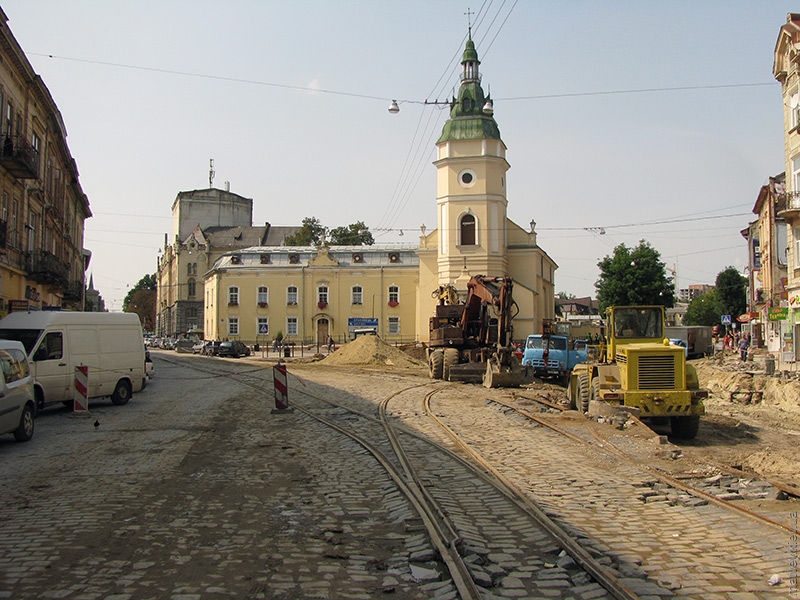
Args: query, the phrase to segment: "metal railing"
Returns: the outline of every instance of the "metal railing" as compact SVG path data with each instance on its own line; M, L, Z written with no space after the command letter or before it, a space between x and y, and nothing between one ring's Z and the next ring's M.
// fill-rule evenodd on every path
M39 153L22 135L2 135L0 138L0 164L4 167L13 175L21 179L33 179L38 178L39 172Z

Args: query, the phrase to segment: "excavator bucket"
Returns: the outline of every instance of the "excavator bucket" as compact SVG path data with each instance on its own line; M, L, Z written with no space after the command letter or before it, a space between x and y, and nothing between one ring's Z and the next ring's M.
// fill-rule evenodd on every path
M486 369L483 376L483 385L488 388L505 387L517 387L526 382L526 371L514 360L510 361L507 365L502 364L494 355L486 362Z

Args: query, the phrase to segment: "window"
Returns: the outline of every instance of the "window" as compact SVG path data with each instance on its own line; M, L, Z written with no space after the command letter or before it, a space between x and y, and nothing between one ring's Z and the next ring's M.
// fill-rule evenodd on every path
M234 286L228 288L229 305L238 305L239 295L239 288Z
M399 334L400 330L399 321L399 317L388 317L388 334Z
M394 286L389 286L388 291L388 300L390 304L392 303L399 304L399 286Z
M793 264L795 269L800 268L800 227L795 227L793 231L794 241L794 251Z
M230 317L228 323L228 335L239 335L239 321L238 317Z
M328 286L318 286L318 303L323 304L328 304Z
M258 317L257 322L257 328L256 335L269 335L269 324L268 317Z
M287 317L286 324L286 330L288 335L294 336L298 334L298 321L297 317Z
M196 275L197 273L197 263L187 263L187 275L189 276Z
M292 264L299 264L299 255L297 254L289 254L289 263Z
M795 129L798 125L798 113L800 110L800 95L796 92L790 96L789 103L789 114L790 122L789 129Z
M359 305L363 304L363 291L361 286L352 286L352 305Z
M3 375L7 384L18 380L28 376L28 365L22 352L15 349L0 350L0 365L2 368Z
M294 305L298 304L297 303L298 291L296 286L289 286L287 289L287 304Z
M52 360L60 360L63 355L63 338L61 332L48 332L33 356L35 361Z
M792 159L791 164L792 173L791 174L792 192L800 192L800 156L797 156Z
M231 263L234 264L241 264L241 255L235 255L231 256Z
M270 255L268 254L261 254L260 257L260 263L263 264L270 264Z
M193 279L189 279L187 284L188 292L188 296L190 297L194 297L196 293L196 281Z
M260 306L265 306L268 304L268 300L269 292L268 287L264 286L260 286L258 289L257 301Z
M467 246L476 245L476 223L475 216L471 214L462 215L459 226L460 234L460 245Z

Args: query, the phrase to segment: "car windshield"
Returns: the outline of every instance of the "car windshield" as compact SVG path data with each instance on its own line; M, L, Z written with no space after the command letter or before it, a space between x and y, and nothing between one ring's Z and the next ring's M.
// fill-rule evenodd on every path
M0 339L4 339L18 341L22 342L25 349L26 353L30 354L35 344L41 335L42 330L28 329L0 329Z
M231 347L233 344L233 342L223 342L219 345L222 347Z
M543 349L545 346L544 338L531 336L527 340L526 348L533 349ZM561 337L551 337L550 340L549 349L554 350L566 350L566 339Z
M643 338L663 338L661 310L657 308L622 308L614 310L614 329L615 337L624 339Z

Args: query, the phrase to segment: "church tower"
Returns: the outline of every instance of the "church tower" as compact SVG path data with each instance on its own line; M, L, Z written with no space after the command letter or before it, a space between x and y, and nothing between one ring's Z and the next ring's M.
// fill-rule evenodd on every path
M454 283L459 278L457 287L462 287L462 279L467 275L506 276L509 269L507 253L507 225L506 172L510 167L505 158L506 147L500 137L499 129L494 119L491 100L482 90L478 56L470 34L463 54L461 82L457 97L450 102L450 115L437 142L437 159L434 163L437 169L438 257L438 284Z

